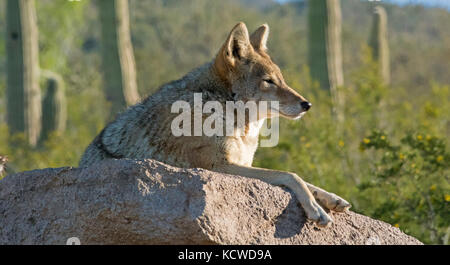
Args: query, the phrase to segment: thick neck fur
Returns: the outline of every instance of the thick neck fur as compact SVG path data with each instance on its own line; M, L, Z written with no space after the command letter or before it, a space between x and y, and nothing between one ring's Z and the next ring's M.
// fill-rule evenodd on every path
M213 61L205 64L192 71L185 76L181 80L186 81L186 87L187 89L196 93L212 93L217 95L218 99L225 99L228 101L233 100L232 93L230 86L224 79L220 77Z
M218 70L216 60L205 64L195 69L176 82L181 82L181 86L176 87L180 87L190 94L195 93L202 93L203 97L203 104L208 100L213 100L221 102L224 108L226 101L230 101L243 100L241 99L235 99L229 83L224 81L223 74ZM244 134L248 136L259 136L259 131L265 119L254 120L250 121L247 116L245 120L246 121L245 128L243 128Z

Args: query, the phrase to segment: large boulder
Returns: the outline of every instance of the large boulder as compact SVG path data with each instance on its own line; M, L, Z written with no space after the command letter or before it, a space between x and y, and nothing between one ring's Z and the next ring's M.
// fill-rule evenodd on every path
M422 244L418 240L403 233L398 229L386 223L352 212L332 213L335 223L326 228L319 228L310 221L306 221L304 212L290 192L254 179L217 173L201 169L182 169L169 166L153 160L109 160L88 168L66 168L35 170L8 176L0 181L0 244L65 244L69 238L77 237L82 244Z

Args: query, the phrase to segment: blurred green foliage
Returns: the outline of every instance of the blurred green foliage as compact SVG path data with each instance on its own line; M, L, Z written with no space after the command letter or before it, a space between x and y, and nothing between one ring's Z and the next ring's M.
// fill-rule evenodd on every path
M380 82L370 50L365 43L370 32L372 7L368 3L355 0L342 1L343 23L343 51L346 86L342 87L345 97L345 123L337 123L333 118L329 95L318 88L317 82L311 81L307 67L306 8L302 2L282 5L253 1L251 7L236 0L224 1L198 0L192 1L130 0L132 38L135 50L140 95L149 95L164 83L182 76L193 68L213 58L231 28L239 21L245 21L250 31L266 21L270 26L269 51L275 62L280 65L286 80L313 104L311 111L300 121L281 120L279 145L272 148L260 148L257 152L254 165L295 172L307 181L340 195L352 203L354 211L386 221L426 243L448 243L450 193L448 176L449 166L448 144L450 128L450 76L447 71L450 54L449 13L445 10L385 5L389 18L392 82L389 88ZM91 1L78 2L38 0L37 8L40 36L40 67L62 74L65 83L68 108L67 128L64 134L55 133L42 147L33 150L25 143L23 135L10 135L4 121L5 107L4 95L5 85L4 16L0 16L0 154L9 156L9 173L38 168L76 166L85 148L106 123L109 107L103 96L99 44L100 27L95 4ZM3 0L0 4L0 12L4 12Z
M367 137L363 139L360 146L362 151L372 147L380 153L381 157L376 159L372 166L373 177L359 184L358 188L362 196L368 200L377 194L382 195L382 191L386 196L380 198L378 203L370 209L371 216L382 219L397 226L402 225L407 233L415 233L427 243L448 243L448 228L450 224L450 181L449 176L450 154L447 150L445 139L426 134L410 132L403 137L397 145L393 144L384 132L374 131Z

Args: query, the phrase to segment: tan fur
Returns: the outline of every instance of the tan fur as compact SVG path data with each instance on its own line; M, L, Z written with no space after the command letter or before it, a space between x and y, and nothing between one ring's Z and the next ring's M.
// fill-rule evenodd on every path
M349 203L335 195L327 192L305 182L294 173L252 167L253 157L258 145L258 133L264 119L278 115L274 110L268 112L266 116L259 114L256 120L247 119L244 128L235 128L235 132L241 131L247 133L242 136L238 134L234 136L185 136L175 137L171 131L171 122L179 114L171 113L171 105L176 101L181 100L189 102L193 106L193 93L202 93L202 102L217 101L225 108L225 102L239 100L244 102L279 101L279 114L288 118L299 118L307 109L301 106L307 101L286 84L279 68L271 59L267 52L266 44L269 28L265 23L250 36L244 23L239 23L234 27L213 61L196 69L182 78L164 85L155 93L140 103L131 107L119 115L116 120L107 125L88 147L80 162L80 166L88 166L103 159L114 158L126 158L137 159L152 158L179 167L197 167L260 179L272 184L286 186L294 192L309 218L324 226L333 220L319 205L316 199L326 208L342 211L350 207ZM208 117L204 113L203 120Z
M0 154L0 178L1 178L6 170L6 163L8 162L8 158L4 156L1 156Z

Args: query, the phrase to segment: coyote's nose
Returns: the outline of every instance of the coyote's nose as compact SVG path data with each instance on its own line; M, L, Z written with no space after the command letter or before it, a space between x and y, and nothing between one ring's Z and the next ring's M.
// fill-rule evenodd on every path
M310 102L304 101L302 103L301 101L301 106L305 112L306 111L307 111L311 108L312 104Z

